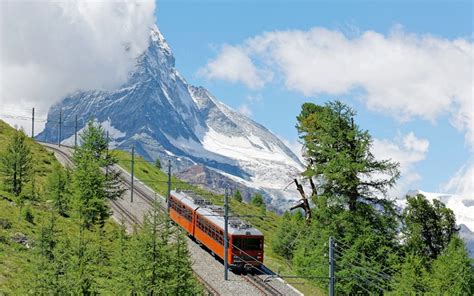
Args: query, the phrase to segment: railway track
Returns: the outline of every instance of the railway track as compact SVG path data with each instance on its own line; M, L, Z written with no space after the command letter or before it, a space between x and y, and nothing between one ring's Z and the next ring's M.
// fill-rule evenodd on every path
M245 274L240 276L263 295L286 295L279 291L273 286L256 275L250 274ZM141 221L129 210L117 201L110 201L112 209L116 212L121 214L124 219L131 225L140 225ZM135 186L133 187L135 195L151 206L156 202L159 206L160 211L166 213L166 208L161 201L154 199L139 186ZM199 282L204 286L207 291L208 295L222 295L202 277L193 270L194 275ZM54 147L52 144L46 143L41 144L50 144L44 146L49 149L50 149L59 154L64 158L69 165L73 165L70 155L57 147ZM130 177L126 176L118 167L118 170L110 168L108 169L119 173L121 182L125 185L127 189L131 190L132 187ZM72 148L71 146L66 148Z
M283 296L284 294L279 291L271 285L256 275L251 274L247 274L242 276L244 279L260 291L263 295L276 296Z
M131 225L139 225L141 224L140 220L127 209L118 202L112 200L110 201L112 208L122 215ZM203 278L193 271L194 275L197 279L205 288L208 292L208 295L220 296L220 293L215 289L207 282ZM62 155L65 159L68 164L72 166L73 164L71 156L62 150L53 146L48 145L46 147ZM134 187L134 191L138 193L141 198L150 205L155 201L151 198L138 187ZM131 182L124 176L119 172L120 177L122 182L131 190ZM160 209L164 212L164 207L160 204Z

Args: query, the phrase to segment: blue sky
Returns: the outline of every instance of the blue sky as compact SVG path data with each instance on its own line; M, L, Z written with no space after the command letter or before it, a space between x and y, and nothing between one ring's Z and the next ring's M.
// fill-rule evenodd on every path
M415 115L403 120L389 111L381 111L367 106L363 99L364 89L334 94L323 92L306 93L290 88L278 76L261 87L252 89L243 83L201 75L203 68L220 54L224 45L243 46L247 39L273 31L296 30L306 32L315 27L320 27L333 31L341 32L352 39L366 31L374 31L387 37L398 25L407 34L422 36L430 35L440 40L452 40L462 38L472 43L472 3L464 1L296 1L158 1L156 15L158 25L174 52L177 68L191 84L204 86L218 98L235 109L239 109L244 105L250 110L251 118L264 125L278 135L292 143L296 142L295 119L302 103L307 101L319 103L338 98L352 106L358 111L357 121L361 127L370 131L374 138L400 143L403 136L413 132L416 138L429 141L429 145L422 157L408 164L410 172L421 176L407 186L411 188L420 188L427 191L439 191L442 184L448 181L471 158L472 150L465 138L465 130L453 127L451 123L453 115L448 112L439 112L430 119Z

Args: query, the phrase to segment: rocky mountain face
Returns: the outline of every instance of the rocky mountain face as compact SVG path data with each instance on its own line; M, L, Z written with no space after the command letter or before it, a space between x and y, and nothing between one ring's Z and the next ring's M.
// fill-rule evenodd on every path
M160 31L156 27L151 30L149 47L137 60L136 68L129 76L128 81L114 91L94 90L80 91L66 97L50 109L45 130L37 137L42 140L56 142L58 138L58 121L60 110L62 110L62 129L60 142L72 144L74 140L74 122L77 115L79 129L83 128L89 119L93 119L101 123L110 134L112 148L128 150L135 145L135 151L148 160L153 161L159 157L164 165L169 158L172 162L173 173L182 172L180 176L192 181L196 179L196 175L192 173L198 166L207 176L198 183L207 183L209 188L221 186L225 184L247 189L247 200L253 192L262 191L268 203L274 208L280 208L293 199L299 198L295 191L285 191L281 190L302 170L302 165L294 153L266 128L223 104L204 88L189 85L176 69L174 56Z

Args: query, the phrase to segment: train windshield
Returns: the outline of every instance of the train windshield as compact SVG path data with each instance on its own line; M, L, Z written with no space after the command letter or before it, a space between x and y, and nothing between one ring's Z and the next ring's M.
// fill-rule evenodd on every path
M241 237L239 238L234 238L234 239L233 243L236 248L243 250L259 250L263 249L263 242L262 238Z

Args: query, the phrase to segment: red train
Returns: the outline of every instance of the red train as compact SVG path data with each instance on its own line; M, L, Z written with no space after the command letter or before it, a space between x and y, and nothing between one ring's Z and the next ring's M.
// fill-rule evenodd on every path
M213 205L207 200L191 191L171 191L169 214L170 218L188 232L188 234L194 238L220 258L224 259L224 227L223 208ZM261 232L243 221L234 217L230 217L228 228L228 263L230 268L239 269L248 268L251 266L259 267L263 262L263 255L264 237Z

